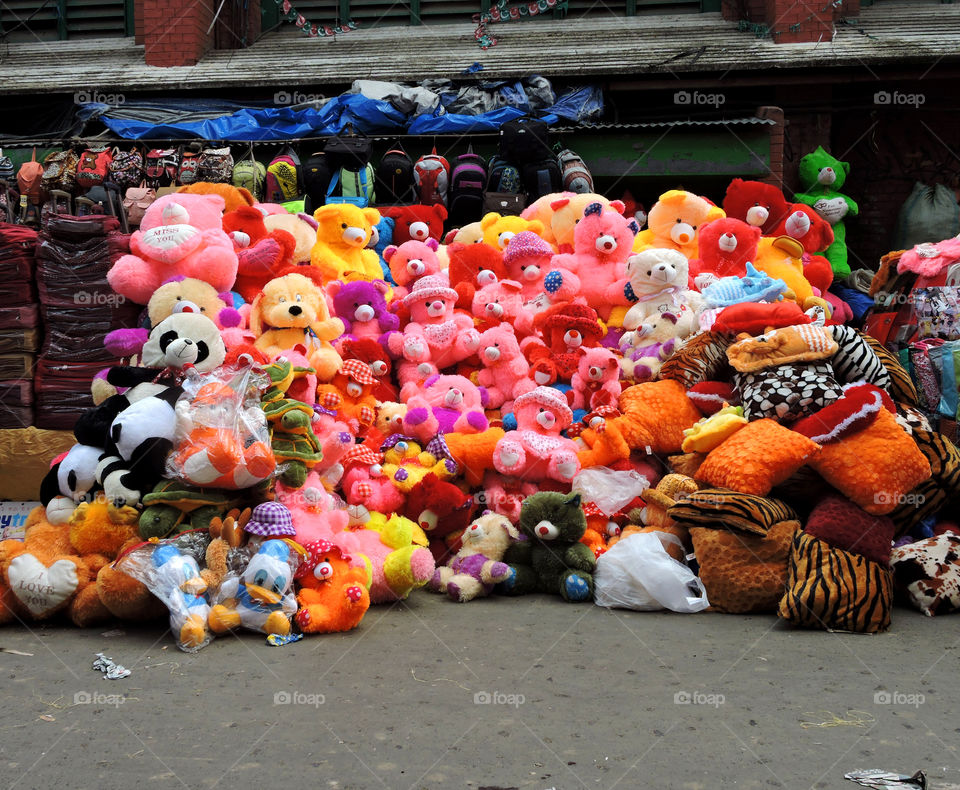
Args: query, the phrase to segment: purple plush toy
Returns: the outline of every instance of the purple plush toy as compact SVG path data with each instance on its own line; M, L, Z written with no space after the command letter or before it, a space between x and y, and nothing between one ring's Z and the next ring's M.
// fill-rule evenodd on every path
M327 289L328 296L333 300L334 314L344 322L345 330L338 343L368 336L384 344L387 334L399 328L399 318L389 311L385 297L391 287L381 279L373 281L352 281L348 282L334 281L328 284Z

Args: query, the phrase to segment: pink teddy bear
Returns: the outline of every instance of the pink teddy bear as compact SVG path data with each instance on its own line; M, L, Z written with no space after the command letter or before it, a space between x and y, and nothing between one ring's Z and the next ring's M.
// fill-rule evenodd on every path
M503 259L509 278L520 282L527 315L523 316L523 327L518 325L518 331L527 332L532 321L532 315L546 309L552 304L572 300L581 290L581 280L570 270L553 266L552 261L554 254L553 248L537 234L529 231L522 231L514 236L504 252Z
M439 244L436 239L428 238L425 242L417 240L407 241L398 246L390 245L383 250L384 260L388 263L391 275L397 286L394 290L394 299L401 299L407 295L414 282L423 277L442 274L442 268L437 255Z
M400 512L406 501L405 495L386 476L382 471L383 455L362 444L350 448L341 460L345 471L340 484L348 505L362 505L373 511L385 514Z
M577 446L572 440L562 436L560 432L571 424L573 415L564 397L555 389L541 386L518 397L513 405L518 429L506 433L495 446L493 461L495 469L502 474L515 476L530 481L553 480L568 484L581 469L577 453Z
M399 361L398 376L401 387L400 397L405 403L423 381L443 369L470 358L476 353L480 340L472 316L454 311L457 294L440 274L418 279L402 302L410 311L410 320L402 333L391 334L388 339L388 351Z
M551 263L552 267L568 269L580 278L581 286L579 293L598 313L601 319L607 320L614 306L630 306L624 294L624 287L627 283L626 260L631 254L635 236L639 231L639 226L634 218L629 220L620 213L624 207L621 201L613 201L607 210L598 202L589 204L584 211L583 219L578 222L574 231L574 253L554 255Z
M478 374L478 384L486 389L487 397L487 407L492 408L500 408L503 413L508 413L513 410L513 402L519 396L536 388L536 385L530 376L530 366L522 352L513 328L510 324L504 323L498 326L488 329L481 334L479 357L483 367Z
M336 412L314 405L315 414L312 424L312 428L320 443L323 459L313 468L319 475L321 481L330 491L338 485L344 474L343 460L347 452L355 446L355 438L346 423L336 419Z
M471 308L479 330L483 331L504 323L515 324L523 313L523 305L522 284L513 280L497 280L493 272L481 272L481 277L486 276L487 282L474 293Z
M572 389L569 394L572 398L571 408L593 411L602 406L616 406L622 389L619 378L620 372L620 365L617 355L609 349L600 347L585 350L579 361L577 372L571 378Z
M231 291L238 273L238 259L232 240L222 229L222 215L225 205L223 198L215 195L175 193L158 198L146 211L140 227L130 238L130 254L121 256L108 271L107 279L114 291L135 303L145 305L160 285L176 276L192 277L208 283L219 292Z
M276 499L291 511L294 527L296 531L295 538L301 545L320 539L331 539L332 534L345 528L349 521L345 503L327 490L320 474L311 469L302 488L291 489L278 480L276 484ZM310 518L297 517L309 512Z
M486 393L465 377L458 375L439 375L428 378L424 383L422 392L416 393L407 400L407 411L403 421L403 433L417 438L423 445L440 433L478 433L487 429L490 425L483 411Z

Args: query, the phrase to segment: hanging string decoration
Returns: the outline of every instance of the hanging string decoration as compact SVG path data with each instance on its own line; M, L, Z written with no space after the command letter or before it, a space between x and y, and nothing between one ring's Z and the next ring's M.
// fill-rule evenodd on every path
M566 11L568 7L568 0L534 0L530 2L511 5L509 0L497 0L496 5L486 12L473 15L473 20L477 26L475 30L475 39L480 47L485 50L497 44L497 39L488 34L488 26L495 23L513 21L518 21L523 19L537 16L548 11Z
M764 24L742 19L738 23L738 32L750 32L757 38L769 38L776 40L787 31L783 30L774 30ZM842 7L844 0L830 0L817 12L812 12L805 18L788 26L789 33L798 33L807 22L816 19L821 20L826 12Z
M333 36L357 29L359 24L350 19L344 24L333 26L312 22L297 10L289 0L276 0L277 7L280 9L283 21L291 22L307 36L312 38Z

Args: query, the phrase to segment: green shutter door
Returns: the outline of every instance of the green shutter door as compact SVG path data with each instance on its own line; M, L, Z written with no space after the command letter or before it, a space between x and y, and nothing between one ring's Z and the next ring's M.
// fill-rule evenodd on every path
M124 0L66 0L66 19L67 35L69 39L86 38L120 37L126 34L125 14L126 10Z
M126 36L128 30L127 5L124 0L25 0L3 0L0 4L0 31L14 41L46 40L115 37Z

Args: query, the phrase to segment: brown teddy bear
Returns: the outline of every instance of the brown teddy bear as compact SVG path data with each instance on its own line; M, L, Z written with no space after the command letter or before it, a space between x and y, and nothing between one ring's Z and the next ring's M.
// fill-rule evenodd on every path
M10 540L0 542L0 623L16 620L45 620L65 610L75 625L84 627L108 620L111 614L101 601L96 584L98 571L113 561L126 543L136 538L138 514L132 507L117 508L99 500L79 505L66 525L54 525L47 521L42 507L36 508L28 517L24 541Z

